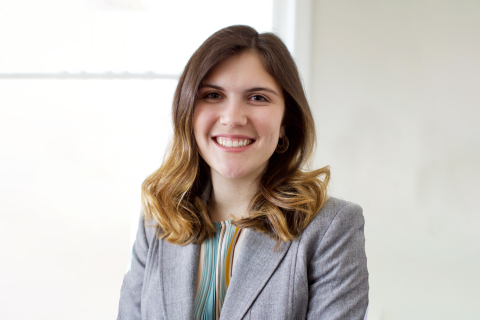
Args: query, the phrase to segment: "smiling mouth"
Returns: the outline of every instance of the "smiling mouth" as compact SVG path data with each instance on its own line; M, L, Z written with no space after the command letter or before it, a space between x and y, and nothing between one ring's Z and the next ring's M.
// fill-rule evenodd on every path
M229 139L221 137L217 137L213 139L218 143L216 144L218 144L224 147L232 148L236 148L248 146L254 142L254 140L250 139Z

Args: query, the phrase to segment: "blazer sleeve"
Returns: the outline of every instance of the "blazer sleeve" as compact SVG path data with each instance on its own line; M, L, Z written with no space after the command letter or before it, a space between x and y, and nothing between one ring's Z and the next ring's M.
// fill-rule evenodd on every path
M348 203L336 214L318 246L309 266L309 298L307 319L323 319L327 320L346 319L364 319L368 305L368 293L369 289L367 263L365 251L364 220L361 207L353 203Z
M130 268L124 277L123 283L121 288L119 306L119 310L117 320L141 320L141 300L144 275L149 246L147 233L143 217L143 214L141 214L135 241L133 245Z

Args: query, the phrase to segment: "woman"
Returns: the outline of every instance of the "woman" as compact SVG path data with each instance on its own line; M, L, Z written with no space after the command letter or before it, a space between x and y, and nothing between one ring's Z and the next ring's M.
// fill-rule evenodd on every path
M328 167L309 172L301 170L311 159L315 141L314 123L294 61L280 39L271 33L259 34L248 26L231 26L215 33L202 44L190 59L179 81L173 103L174 136L171 147L160 169L147 178L143 185L142 196L143 212L133 250L131 269L126 275L122 286L118 319L363 319L368 305L368 280L363 231L364 222L361 209L358 205L326 196L330 173Z

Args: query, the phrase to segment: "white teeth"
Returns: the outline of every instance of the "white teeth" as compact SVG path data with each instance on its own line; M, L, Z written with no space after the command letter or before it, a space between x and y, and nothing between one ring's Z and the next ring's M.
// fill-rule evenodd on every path
M217 137L216 140L217 143L225 147L234 147L232 148L239 147L243 147L248 145L252 143L252 140L247 139L243 140L229 140L221 137Z

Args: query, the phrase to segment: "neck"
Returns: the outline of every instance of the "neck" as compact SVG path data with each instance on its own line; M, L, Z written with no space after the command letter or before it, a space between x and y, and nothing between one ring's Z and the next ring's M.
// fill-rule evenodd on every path
M222 176L212 170L211 178L212 182L212 191L210 199L209 212L212 222L215 222L227 220L235 218L242 218L247 216L249 204L252 199L258 190L258 178L242 179L229 179Z

